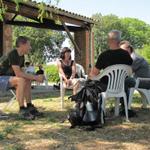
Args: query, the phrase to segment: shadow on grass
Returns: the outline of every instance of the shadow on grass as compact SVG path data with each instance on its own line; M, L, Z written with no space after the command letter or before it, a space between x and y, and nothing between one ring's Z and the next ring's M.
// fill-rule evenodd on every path
M150 135L149 136L150 131L150 119L149 117L150 113L148 109L136 108L137 113L138 117L130 119L132 123L127 123L123 122L123 118L114 118L114 120L108 120L103 128L90 132L85 131L83 127L78 127L74 129L69 129L70 125L66 119L67 110L61 111L49 111L43 109L44 117L36 119L32 121L28 121L20 120L17 116L17 114L11 114L9 119L7 119L7 124L14 122L14 126L10 130L8 126L7 128L12 132L8 132L9 135L15 132L22 135L23 134L27 135L29 129L26 131L28 127L32 131L32 135L31 142L36 143L40 140L48 141L51 140L56 142L50 144L45 148L50 149L60 149L64 150L77 149L77 147L81 147L81 149L93 148L94 149L101 147L103 144L103 148L112 149L126 149L126 147L123 143L132 144L136 144L144 146L149 149ZM18 141L21 146L25 147L24 141L25 143L29 140L28 138L23 141ZM5 138L0 139L4 142L9 140L5 134ZM66 121L62 123L63 119ZM3 133L7 130L4 129ZM21 128L24 126L26 128ZM14 138L13 140L18 140Z
M131 123L124 122L124 118L120 117L106 120L106 123L103 128L92 131L91 132L85 131L85 127L78 127L73 129L69 129L70 125L66 118L69 109L71 105L66 104L70 102L65 100L66 109L61 112L56 94L54 94L55 100L53 97L43 98L46 96L42 94L40 100L35 101L40 111L44 112L44 117L40 118L36 118L35 120L29 121L22 120L19 118L17 113L12 113L8 114L10 118L0 120L0 146L9 145L4 149L10 149L10 148L15 150L19 149L21 150L26 149L31 150L29 149L35 150L39 149L48 150L80 150L111 149L150 149L149 143L150 141L150 113L149 109L142 109L138 106L133 108L136 112L138 116L130 119ZM67 91L66 96L71 95L70 90L69 93ZM18 147L14 146L18 145Z

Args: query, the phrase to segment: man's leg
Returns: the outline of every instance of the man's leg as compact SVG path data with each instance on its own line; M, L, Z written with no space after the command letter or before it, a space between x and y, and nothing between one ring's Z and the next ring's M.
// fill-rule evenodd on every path
M26 86L26 80L23 78L15 77L11 77L9 80L9 82L11 86L16 88L16 98L18 101L20 110L19 111L20 116L25 119L29 120L34 119L34 115L33 115L29 112L25 106L24 102L25 98L25 94L26 88L25 90Z
M134 87L136 83L135 78L131 77L128 77L125 81L125 90L127 98L127 105L128 103L129 96L130 88Z
M30 80L26 80L26 84L25 89L26 89L25 93L24 97L25 96L26 103L28 111L34 116L43 116L43 113L39 112L36 107L32 104L31 99L31 81Z
M31 103L31 81L30 80L26 80L25 90L26 88L25 92L25 95L24 96L27 104L30 103Z
M20 107L23 107L24 105L24 100L25 88L26 82L25 84L25 79L17 77L10 77L9 82L11 86L16 88L16 98L18 101Z
M131 77L128 77L125 81L125 89L127 100L127 104L128 106L129 96L130 88L134 87L136 83L136 82L135 78ZM124 107L124 103L122 97L121 99L121 112L120 113L123 117L125 114ZM137 116L135 112L133 110L129 109L128 108L128 113L129 117L132 117Z

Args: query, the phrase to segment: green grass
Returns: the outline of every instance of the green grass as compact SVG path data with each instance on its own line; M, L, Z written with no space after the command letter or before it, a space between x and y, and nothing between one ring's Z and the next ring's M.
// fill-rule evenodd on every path
M40 94L33 97L33 103L37 106L40 111L44 112L44 118L37 118L33 121L29 121L21 120L18 116L18 105L15 101L12 106L5 112L9 117L4 119L0 119L0 150L63 150L101 150L106 149L110 150L115 149L123 150L125 149L129 150L133 149L139 150L143 149L144 150L150 149L150 111L149 106L146 110L141 108L140 98L138 94L135 95L134 100L133 108L137 113L138 117L133 118L132 117L128 123L124 121L124 118L120 117L107 119L104 127L91 132L86 132L84 127L78 127L74 129L69 129L70 125L66 118L69 109L72 108L73 103L65 97L65 109L61 110L60 105L60 101L59 92L52 92L54 93ZM2 101L1 100L0 107L6 105L6 102ZM70 90L69 92L66 94L70 94ZM63 119L65 121L62 123ZM111 106L111 104L108 105Z

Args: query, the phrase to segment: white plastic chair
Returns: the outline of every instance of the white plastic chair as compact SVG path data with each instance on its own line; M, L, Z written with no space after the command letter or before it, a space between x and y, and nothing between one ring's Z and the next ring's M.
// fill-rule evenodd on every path
M76 71L79 78L82 78L87 79L88 75L86 75L84 70L83 66L77 63L76 64Z
M10 91L8 92L10 92L12 96L6 105L2 108L0 109L5 110L12 105L16 98L15 88L11 87L13 88L8 89L6 92ZM4 92L4 91L0 91L1 92L5 93Z
M125 111L126 117L126 121L128 121L128 114L127 99L125 91L125 81L126 77L131 75L132 74L132 70L130 66L126 65L119 64L115 65L110 66L103 70L103 72L99 75L93 78L93 80L100 80L102 77L107 76L108 78L108 83L107 88L105 92L101 92L100 95L102 98L102 107L105 113L105 102L107 98L111 98L112 97L116 98L115 107L115 116L118 116L119 114L119 108L120 98L123 97L124 101Z
M78 75L79 78L77 79L80 81L81 87L82 85L85 81L86 79L87 81L87 76L84 71L84 69L81 65L77 64L76 65L76 71ZM60 82L60 89L61 103L61 109L65 108L64 107L64 100L65 90L68 89L74 89L72 88L66 88L64 87L63 78L61 74L59 72ZM82 77L83 75L84 77L85 78Z
M137 78L136 81L135 87L131 88L130 89L129 98L128 109L132 108L131 107L132 100L135 89L136 90L139 92L142 98L142 100L143 106L141 107L146 108L148 103L149 105L150 103L150 89L139 88L139 85L140 81L150 81L150 78Z

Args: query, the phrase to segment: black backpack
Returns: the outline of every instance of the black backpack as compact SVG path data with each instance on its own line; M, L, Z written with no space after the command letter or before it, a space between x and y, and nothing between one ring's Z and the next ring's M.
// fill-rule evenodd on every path
M93 128L97 126L97 125L101 125L102 126L105 122L105 117L104 112L101 106L102 106L102 100L98 95L101 91L100 82L98 81L88 81L82 89L75 95L70 96L69 99L71 98L72 101L75 101L76 105L76 107L72 110L70 111L68 115L68 119L71 124L71 128L73 128L76 126L82 126L86 125L94 127Z

